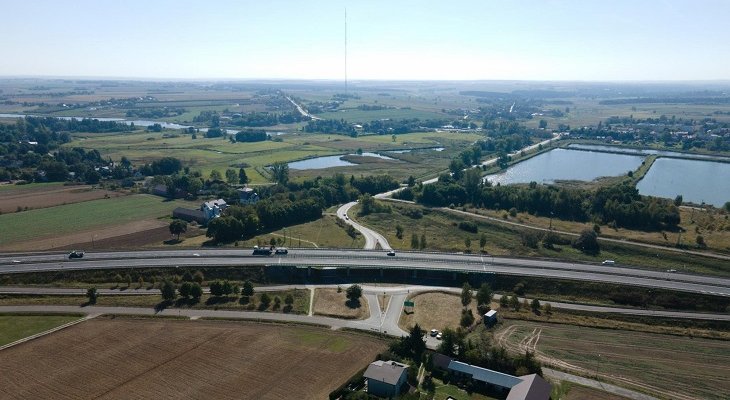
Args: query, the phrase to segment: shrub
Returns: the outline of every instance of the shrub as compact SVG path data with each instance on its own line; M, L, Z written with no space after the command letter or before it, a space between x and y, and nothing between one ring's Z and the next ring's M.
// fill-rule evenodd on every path
M475 222L471 221L463 221L458 224L458 228L465 231L473 233L477 233L478 231L478 226Z

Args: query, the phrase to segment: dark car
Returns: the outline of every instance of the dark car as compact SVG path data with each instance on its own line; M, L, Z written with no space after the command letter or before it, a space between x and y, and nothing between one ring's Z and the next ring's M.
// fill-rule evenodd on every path
M387 256L394 256L396 255L395 251L390 250L392 251L387 252Z
M273 253L271 248L261 247L255 246L253 251L253 255L265 256L269 256Z
M75 250L70 253L69 252L68 258L70 259L79 258L83 258L84 254L84 252L82 251L77 251Z
M288 249L286 248L276 248L275 253L275 254L284 255L288 254Z

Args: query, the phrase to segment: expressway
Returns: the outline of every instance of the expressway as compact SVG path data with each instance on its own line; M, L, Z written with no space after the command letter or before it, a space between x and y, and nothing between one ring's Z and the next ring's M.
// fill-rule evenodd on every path
M82 260L69 260L65 254L0 255L0 274L72 270L159 267L173 268L177 267L267 265L307 267L331 267L357 269L397 269L413 271L432 271L514 275L610 283L624 285L666 289L730 297L730 279L715 277L632 268L581 263L570 263L546 260L445 253L413 252L399 251L396 256L387 256L385 251L317 249L291 249L287 256L253 256L250 250L216 249L212 250L184 250L87 253Z

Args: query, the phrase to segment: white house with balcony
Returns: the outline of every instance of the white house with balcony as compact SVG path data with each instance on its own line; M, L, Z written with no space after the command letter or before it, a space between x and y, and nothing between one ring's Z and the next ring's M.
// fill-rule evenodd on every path
M200 211L202 211L204 215L205 220L208 221L221 216L221 214L228 206L224 199L213 200L204 202L201 206Z

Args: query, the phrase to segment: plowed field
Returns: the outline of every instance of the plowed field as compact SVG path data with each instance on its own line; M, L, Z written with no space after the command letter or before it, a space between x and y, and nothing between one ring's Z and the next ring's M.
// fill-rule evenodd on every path
M243 322L99 319L88 321L42 338L3 351L0 357L0 399L217 399L321 399L374 359L376 354L385 349L386 343L371 337L319 328L285 325L260 325Z

